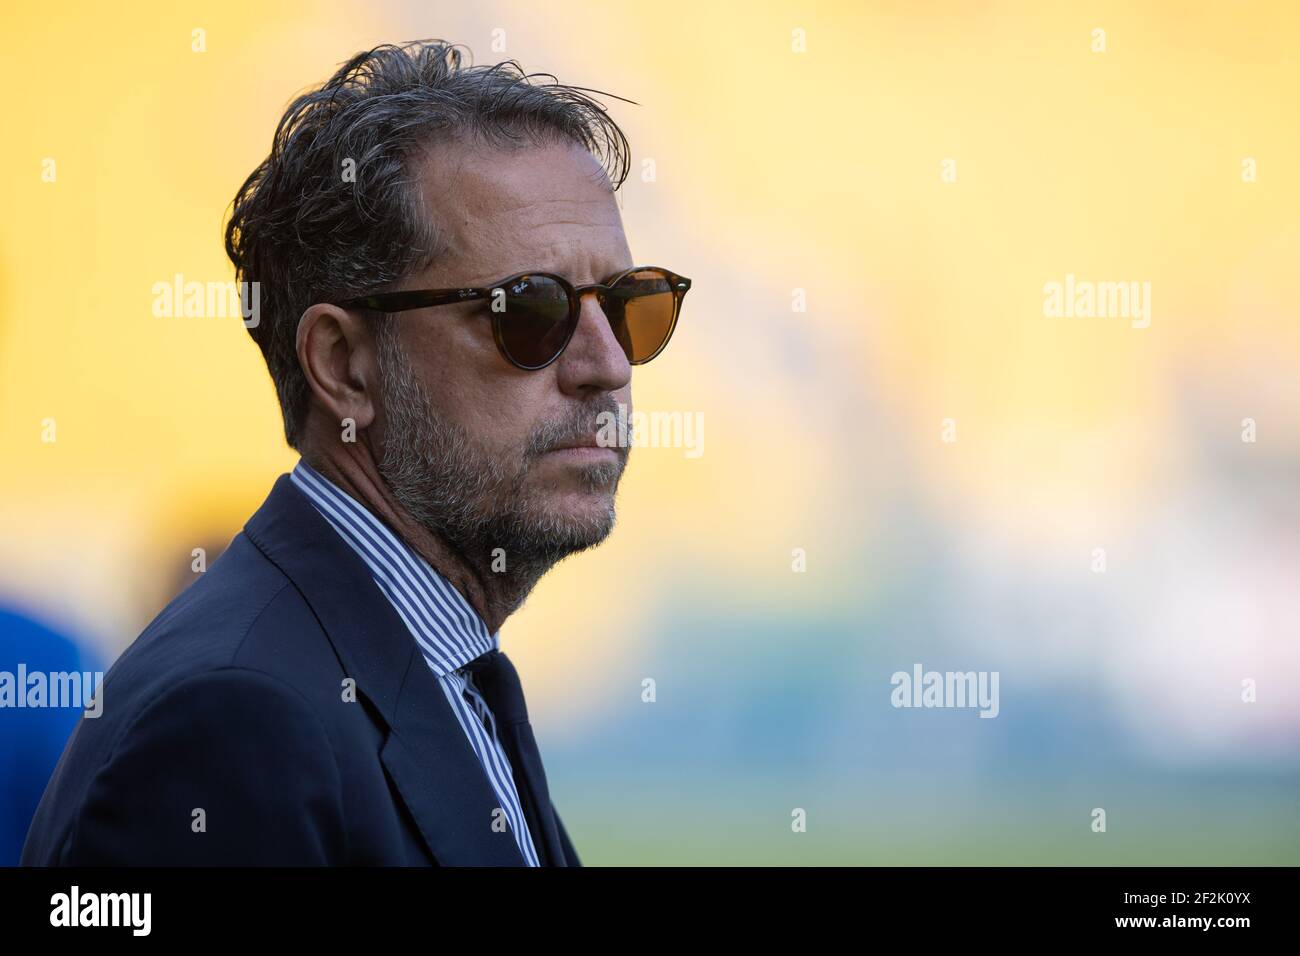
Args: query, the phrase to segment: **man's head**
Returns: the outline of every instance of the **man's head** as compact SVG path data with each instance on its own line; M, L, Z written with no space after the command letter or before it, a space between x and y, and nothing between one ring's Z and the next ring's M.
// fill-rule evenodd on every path
M456 48L432 42L378 48L349 60L322 88L298 97L278 126L271 154L240 189L227 232L227 248L241 282L260 282L262 320L251 332L263 351L282 406L287 440L309 457L370 458L391 498L413 519L465 557L503 548L508 560L542 570L561 556L599 542L613 526L613 495L627 458L627 448L559 448L590 440L599 428L598 415L630 406L630 364L595 296L584 296L574 335L558 358L541 370L525 371L506 362L494 342L491 304L482 300L384 315L330 304L377 292L486 286L528 270L555 273L577 286L604 281L633 265L614 194L628 172L627 140L600 106L572 87L532 84L512 62L491 67L465 67ZM356 441L348 447L348 421L355 422Z

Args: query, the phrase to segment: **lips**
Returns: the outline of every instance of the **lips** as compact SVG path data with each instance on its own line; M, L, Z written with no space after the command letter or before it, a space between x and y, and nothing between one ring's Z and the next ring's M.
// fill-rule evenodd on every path
M573 448L592 448L603 447L598 444L595 434L584 436L555 446L549 451L558 451Z

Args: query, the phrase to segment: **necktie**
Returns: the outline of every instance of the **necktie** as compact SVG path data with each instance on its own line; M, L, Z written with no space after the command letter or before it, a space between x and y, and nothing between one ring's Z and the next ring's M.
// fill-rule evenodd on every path
M520 680L512 662L499 649L493 649L466 665L464 669L471 673L476 687L491 709L496 732L509 760L517 792L540 862L547 866L567 866L551 803L540 754L528 717Z

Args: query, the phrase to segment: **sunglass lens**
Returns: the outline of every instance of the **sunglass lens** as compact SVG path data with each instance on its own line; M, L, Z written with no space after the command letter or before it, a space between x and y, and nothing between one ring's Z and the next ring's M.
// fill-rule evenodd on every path
M512 280L499 290L493 290L492 309L499 312L497 326L501 344L512 361L526 368L540 368L556 357L565 345L571 331L569 327L569 301L566 291L555 279L545 276L531 276L525 275Z
M653 358L663 349L672 333L677 316L677 300L669 274L656 269L645 269L631 272L620 279L605 298L604 309L615 335L631 364L642 364Z

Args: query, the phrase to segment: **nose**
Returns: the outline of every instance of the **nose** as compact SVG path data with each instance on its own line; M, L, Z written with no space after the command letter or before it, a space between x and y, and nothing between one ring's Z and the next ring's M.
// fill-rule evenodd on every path
M600 303L597 290L587 290L581 295L578 324L568 345L556 363L557 380L562 391L571 394L618 391L630 383L631 366Z

